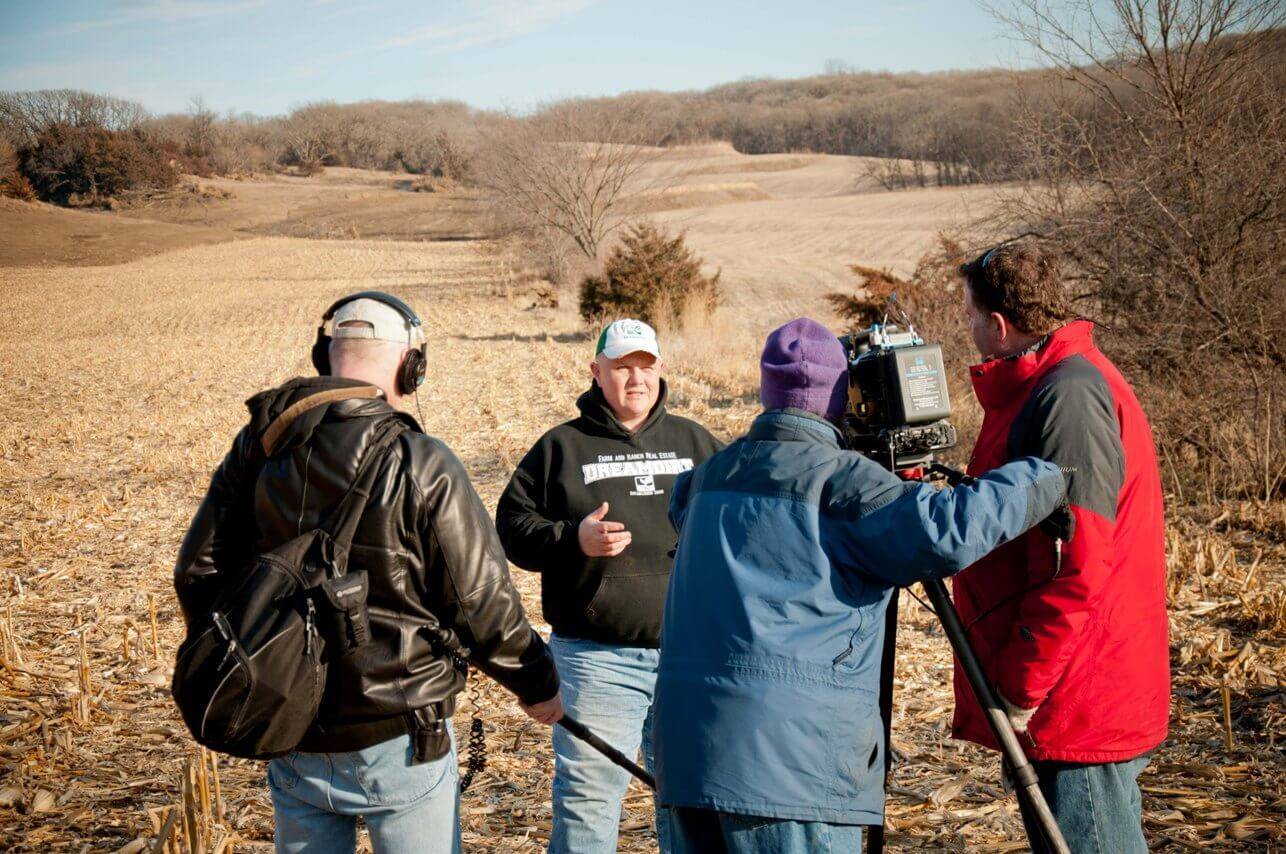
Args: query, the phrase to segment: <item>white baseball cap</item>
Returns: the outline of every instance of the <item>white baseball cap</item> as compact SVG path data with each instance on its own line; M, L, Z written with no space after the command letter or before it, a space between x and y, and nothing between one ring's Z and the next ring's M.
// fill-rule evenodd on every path
M415 346L425 343L421 327L412 324L400 312L384 302L369 298L360 298L344 304L336 311L332 321L331 337L335 339L348 338L361 338L388 341Z
M646 352L659 359L660 354L655 331L652 327L641 321L633 319L622 319L609 324L602 332L597 343L595 354L602 354L611 359L617 359L634 352Z

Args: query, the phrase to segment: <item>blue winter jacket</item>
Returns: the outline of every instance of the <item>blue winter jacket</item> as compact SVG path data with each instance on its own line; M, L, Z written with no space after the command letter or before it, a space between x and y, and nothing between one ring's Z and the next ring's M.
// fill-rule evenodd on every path
M1057 466L1034 458L1016 460L954 490L906 482L857 453L841 449L839 430L824 420L799 410L773 410L759 416L747 435L676 480L669 511L680 536L666 603L655 711L655 760L661 803L767 817L846 824L879 824L883 815L883 728L877 705L885 610L893 587L953 574L1045 518L1064 499L1064 477Z

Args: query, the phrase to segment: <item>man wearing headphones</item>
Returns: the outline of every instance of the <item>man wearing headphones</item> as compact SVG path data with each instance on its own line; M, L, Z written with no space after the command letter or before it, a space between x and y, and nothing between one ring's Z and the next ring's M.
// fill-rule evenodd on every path
M340 300L325 314L312 355L321 377L297 378L248 400L250 418L217 471L183 543L175 572L180 597L223 573L236 573L251 557L321 525L349 488L373 443L396 420L401 431L384 459L352 542L348 569L365 571L369 636L355 651L331 661L320 712L296 751L268 763L278 852L354 852L357 817L363 817L376 850L390 852L459 852L458 774L451 720L455 696L465 684L465 658L516 694L528 716L548 725L562 716L557 674L549 651L527 622L491 521L459 460L444 443L423 433L415 420L397 409L404 396L415 393L425 374L425 341L419 318L406 304L391 295L367 291Z

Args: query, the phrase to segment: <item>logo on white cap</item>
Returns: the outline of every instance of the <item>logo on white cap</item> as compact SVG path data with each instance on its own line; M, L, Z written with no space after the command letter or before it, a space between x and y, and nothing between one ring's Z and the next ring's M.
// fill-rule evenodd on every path
M655 332L650 325L635 319L622 319L609 324L601 334L596 347L596 355L600 353L611 359L616 359L635 352L646 352L660 359L660 354Z

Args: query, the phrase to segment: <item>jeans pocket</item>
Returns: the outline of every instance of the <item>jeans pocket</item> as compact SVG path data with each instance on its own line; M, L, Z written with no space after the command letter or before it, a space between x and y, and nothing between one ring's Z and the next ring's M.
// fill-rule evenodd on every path
M270 786L282 791L288 791L295 788L301 778L294 763L297 753L291 752L285 756L276 758L269 762L267 773Z
M402 806L423 798L443 785L452 783L458 776L457 760L453 742L447 753L438 759L414 765L414 741L407 735L388 742L359 752L366 765L361 775L370 803L380 806ZM451 726L449 719L446 723L449 730Z

